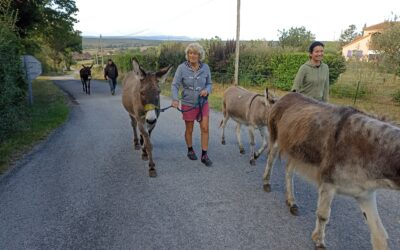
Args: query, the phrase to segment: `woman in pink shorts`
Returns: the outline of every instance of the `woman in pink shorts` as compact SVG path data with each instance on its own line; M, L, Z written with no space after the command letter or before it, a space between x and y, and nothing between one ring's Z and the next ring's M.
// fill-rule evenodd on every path
M179 65L177 69L171 86L172 98L172 106L178 109L179 103L179 99L181 99L181 107L183 119L185 122L185 139L188 149L187 157L192 160L197 160L196 154L193 148L192 139L193 130L195 121L199 121L201 132L201 150L202 148L201 162L207 166L211 166L212 162L207 154L209 138L209 107L207 99L208 96L211 92L212 88L211 73L208 65L201 61L204 60L205 52L201 45L197 43L190 43L185 50L186 61ZM179 91L182 87L181 98L179 98Z

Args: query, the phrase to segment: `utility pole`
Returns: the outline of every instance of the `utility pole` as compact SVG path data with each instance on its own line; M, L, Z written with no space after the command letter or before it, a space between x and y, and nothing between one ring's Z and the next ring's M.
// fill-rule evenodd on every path
M239 85L239 71L238 73L239 67L239 57L240 39L240 0L237 0L237 23L236 36L236 40L235 59L235 66L234 85Z
M100 42L99 40L96 52L96 65L100 65L99 64L98 58L99 54Z
M100 33L100 46L101 60L101 64L102 62L101 66L103 67L104 63L104 58L103 53L104 55L103 51L102 40L102 36Z

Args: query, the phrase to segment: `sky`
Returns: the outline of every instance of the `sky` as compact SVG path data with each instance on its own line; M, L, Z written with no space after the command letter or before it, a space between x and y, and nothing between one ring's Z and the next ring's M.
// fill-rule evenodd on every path
M207 39L217 36L224 40L236 38L236 32L237 0L87 0L75 0L79 11L76 17L79 21L74 28L80 30L84 36L148 36L152 35L183 36L198 39L202 38ZM381 0L377 1L355 0L334 0L330 1L302 0L241 0L240 23L240 40L278 40L281 31L303 26L315 36L316 40L327 41L338 40L342 32L352 24L356 25L359 33L365 24L369 26L391 19L396 15L400 16L400 0Z

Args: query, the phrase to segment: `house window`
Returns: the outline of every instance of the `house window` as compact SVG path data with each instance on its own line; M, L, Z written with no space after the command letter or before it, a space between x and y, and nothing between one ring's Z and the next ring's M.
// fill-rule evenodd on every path
M363 51L361 50L353 50L352 52L352 56L356 58L358 60L362 58L363 56Z

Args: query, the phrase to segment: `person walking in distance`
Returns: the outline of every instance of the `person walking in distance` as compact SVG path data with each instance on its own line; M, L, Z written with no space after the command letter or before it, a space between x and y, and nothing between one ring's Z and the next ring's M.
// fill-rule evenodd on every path
M118 71L117 67L113 61L111 60L113 59L108 59L107 65L106 66L104 70L104 78L109 81L110 90L112 95L115 95L115 91L117 83Z

